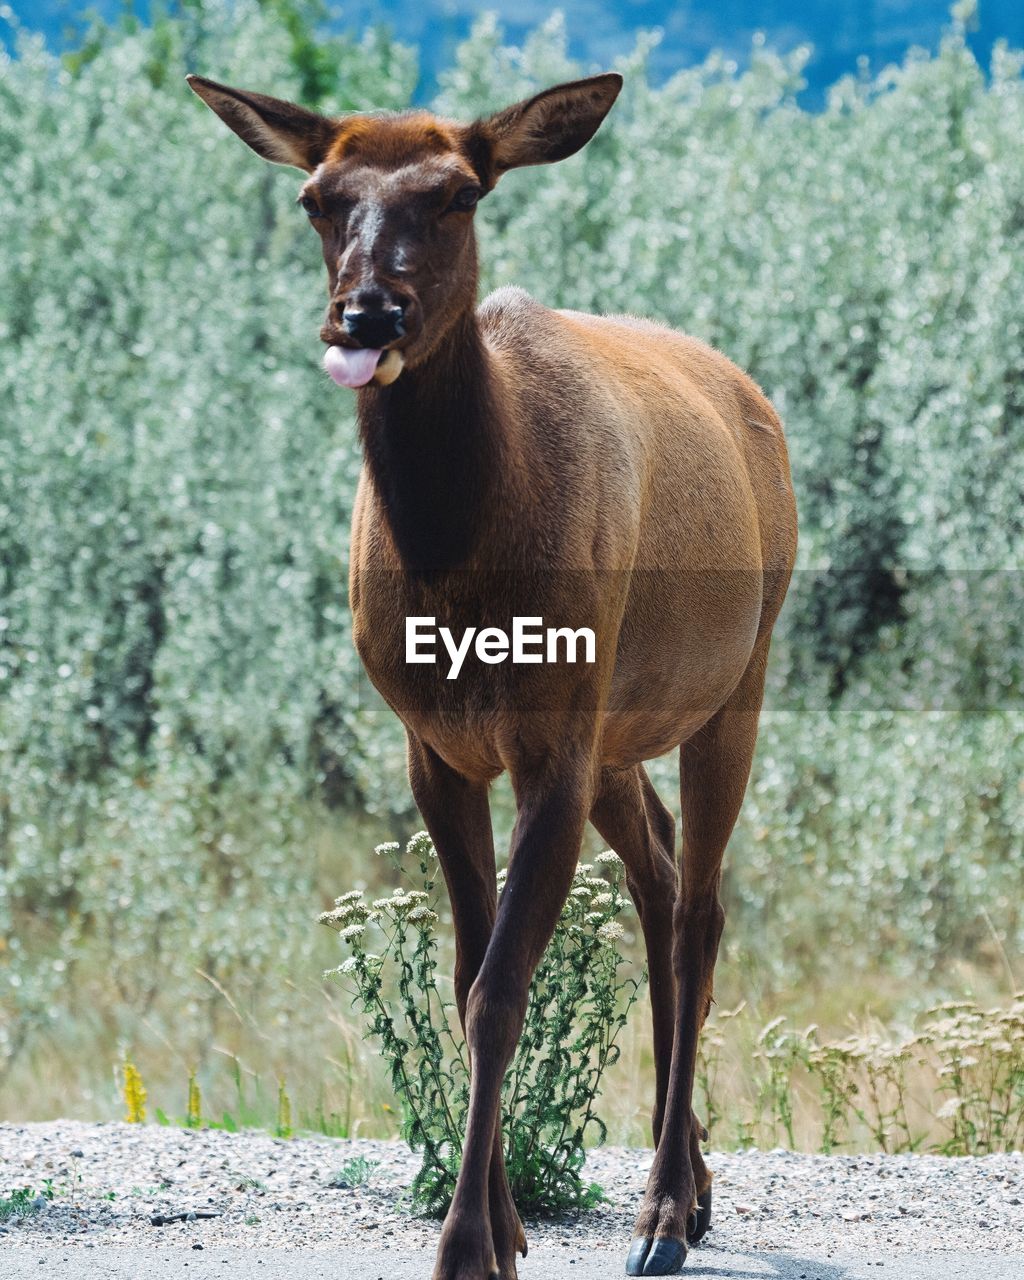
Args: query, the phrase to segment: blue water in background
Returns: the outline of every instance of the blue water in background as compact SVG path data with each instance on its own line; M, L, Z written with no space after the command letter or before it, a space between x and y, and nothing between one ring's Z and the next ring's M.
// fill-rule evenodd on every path
M338 8L332 27L357 32L369 24L386 23L397 38L420 47L421 75L418 98L429 98L439 70L450 62L453 50L481 11L497 11L510 41L517 42L558 8L564 12L572 53L586 64L607 67L632 48L638 31L660 28L664 37L650 59L654 76L660 80L718 50L742 64L748 59L754 33L764 32L769 46L784 52L807 42L815 51L806 71L808 105L819 103L824 89L845 73L856 71L858 56L867 56L873 71L901 58L915 44L934 51L949 20L949 0L567 0L556 6L537 0L496 0L481 5L470 0L354 0ZM53 47L60 47L70 24L86 7L111 19L121 10L119 0L7 0L24 26L45 32ZM994 41L1002 37L1017 48L1024 47L1024 0L981 0L978 26L968 41L982 65L987 66ZM133 6L141 17L147 13L146 0Z

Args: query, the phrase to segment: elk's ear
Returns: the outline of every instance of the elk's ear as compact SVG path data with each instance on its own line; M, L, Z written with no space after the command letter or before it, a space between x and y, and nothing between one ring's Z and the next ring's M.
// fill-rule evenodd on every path
M619 94L623 81L618 73L608 73L555 86L476 123L471 129L476 150L481 147L489 156L492 181L511 168L555 162L575 154L593 137Z
M186 77L189 86L225 123L255 151L267 160L312 172L324 158L336 133L336 121L286 101L230 87L193 74Z

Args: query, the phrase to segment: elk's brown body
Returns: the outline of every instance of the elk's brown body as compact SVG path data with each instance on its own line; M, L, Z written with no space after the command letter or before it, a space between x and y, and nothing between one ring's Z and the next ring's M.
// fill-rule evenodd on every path
M472 208L507 168L571 155L593 135L618 92L619 77L602 76L556 88L469 127L418 115L328 120L288 104L191 77L192 88L262 155L309 171L302 198L321 235L332 299L323 333L343 374L360 386L358 409L365 459L353 519L350 592L356 643L368 673L407 728L411 787L438 852L450 894L457 939L456 995L472 1060L471 1099L462 1168L437 1255L435 1280L511 1280L525 1238L505 1177L497 1122L501 1081L521 1028L530 978L565 902L588 818L623 859L646 937L655 1041L654 1162L626 1267L629 1274L668 1274L707 1227L710 1187L691 1104L697 1038L708 1008L723 917L718 895L722 856L742 801L754 747L770 635L787 587L795 554L796 520L783 432L772 407L751 380L711 347L647 321L550 310L516 289L498 291L477 308ZM428 615L451 628L509 626L516 615L596 632L595 663L494 666L469 658L455 681L444 667L407 664L404 623ZM511 776L518 808L506 886L498 903L486 786L504 770ZM684 852L676 867L674 821L653 791L642 762L680 746Z

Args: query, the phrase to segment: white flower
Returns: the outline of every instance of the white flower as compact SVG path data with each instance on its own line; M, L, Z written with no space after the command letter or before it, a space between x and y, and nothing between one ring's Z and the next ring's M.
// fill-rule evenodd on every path
M604 917L603 913L599 911L588 913L584 918L586 923L596 923L602 921Z
M341 907L349 903L353 903L363 898L363 890L359 889L348 891L348 892L335 899L335 907Z
M429 925L437 921L439 916L435 912L423 905L418 905L409 913L408 920L413 923Z
M418 904L418 900L399 887L390 898L380 899L374 902L373 907L396 917L403 915Z
M410 838L406 847L406 852L416 857L436 858L436 852L428 832L424 831L419 831Z
M575 875L578 877L583 877L591 875L593 871L593 867L592 864L586 863L579 863L576 870Z
M603 892L595 895L592 901L592 905L597 908L606 908L612 906L614 902L614 897L612 893L608 892Z
M613 851L609 849L598 854L595 858L595 863L602 865L615 866L622 866L622 859Z
M397 841L379 843L375 848L375 853L379 856L390 855L398 852L400 847Z
M339 931L351 914L349 907L338 908L331 911L322 913L317 918L318 922Z
M347 942L353 942L360 938L365 932L365 925L361 923L355 923L343 928L340 932L340 937Z
M956 1116L962 1108L963 1104L963 1100L957 1097L953 1097L945 1102L936 1114L938 1119L950 1119Z
M318 922L340 931L348 923L363 923L373 916L363 902L351 900L335 907L332 911L323 913L317 917Z
M614 921L608 921L597 930L597 936L604 942L610 945L624 938L625 934L621 925Z
M569 896L578 899L589 899L592 895L591 889L585 886L579 886L572 889Z

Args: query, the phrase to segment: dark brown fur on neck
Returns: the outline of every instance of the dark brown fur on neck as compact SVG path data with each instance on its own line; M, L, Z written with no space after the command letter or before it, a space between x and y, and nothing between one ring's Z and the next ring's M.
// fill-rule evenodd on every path
M496 500L497 477L502 473L501 416L496 403L486 353L473 315L462 317L442 346L431 358L387 387L369 387L359 395L358 420L367 466L378 494L403 568L414 574L430 575L467 565L472 560Z

